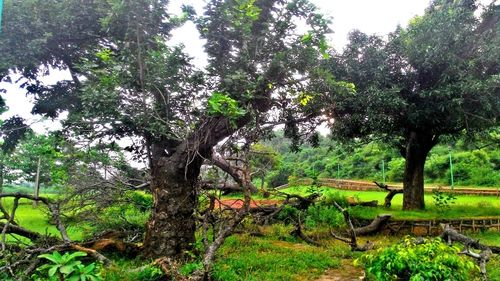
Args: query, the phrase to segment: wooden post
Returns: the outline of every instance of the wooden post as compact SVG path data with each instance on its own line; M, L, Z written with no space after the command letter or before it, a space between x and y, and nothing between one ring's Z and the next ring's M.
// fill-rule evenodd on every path
M41 162L41 158L39 155L38 159L36 176L35 180L34 195L34 196L37 200L39 196L40 186L40 178ZM33 201L33 206L36 207L38 206L38 201L36 200Z

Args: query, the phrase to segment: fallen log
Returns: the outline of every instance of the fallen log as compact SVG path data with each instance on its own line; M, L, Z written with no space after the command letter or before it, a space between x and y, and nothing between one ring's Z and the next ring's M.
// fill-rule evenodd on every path
M349 206L356 206L373 207L377 207L378 205L378 200L373 200L371 201L361 201L363 202L350 201L348 202Z
M380 214L368 225L366 226L355 228L354 231L356 235L366 235L374 233L379 231L382 226L391 218L391 214Z
M490 259L492 253L500 254L500 248L493 246L489 246L479 243L479 240L475 240L471 238L460 233L448 224L440 224L441 228L443 229L443 233L440 235L441 239L442 239L450 244L453 242L461 242L464 246L464 250L459 254L464 254L471 257L475 259L479 265L483 280L487 281L488 280L486 268L486 264ZM473 252L470 248L480 250L480 253Z
M494 246L490 246L479 243L479 240L475 240L471 238L460 233L448 224L439 224L443 231L440 236L443 240L449 243L454 241L459 242L470 247L480 250L491 249L492 253L500 254L500 247Z

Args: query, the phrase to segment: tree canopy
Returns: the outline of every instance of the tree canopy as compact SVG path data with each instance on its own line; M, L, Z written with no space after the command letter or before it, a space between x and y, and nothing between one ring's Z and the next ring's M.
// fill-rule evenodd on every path
M332 110L335 121L332 126L333 136L346 139L357 137L385 140L397 146L406 160L405 177L405 198L404 209L423 208L423 167L427 154L442 136L459 135L465 132L470 134L498 125L500 113L500 62L497 6L489 6L479 19L474 13L479 9L475 1L440 1L433 1L424 14L411 20L406 28L398 27L387 39L354 31L349 35L349 43L340 55L332 57L330 64L331 70L335 77L353 83L351 91L342 95L335 95L332 99Z
M185 7L181 16L168 14L168 1L95 1L91 3L72 1L33 1L6 1L6 18L0 51L9 54L0 61L0 72L5 81L14 72L23 76L25 89L35 96L34 112L53 117L64 111L70 112L65 126L75 137L112 142L127 136L133 137L135 142L128 149L147 159L151 170L151 186L155 201L153 213L146 237L145 248L149 256L180 255L193 244L195 222L192 214L197 203L196 188L201 165L213 155L213 150L221 140L234 135L253 141L277 124L286 123L287 135L297 140L303 135L312 135L313 129L301 131L299 121L317 122L322 113L314 110L314 99L323 74L318 68L320 59L327 56L325 34L329 32L329 21L316 11L315 6L304 0L267 0L209 1L203 15L196 16L191 8ZM205 48L210 63L206 69L197 69L180 46L169 47L170 31L187 20L195 20L202 38L206 39ZM44 85L39 79L53 68L67 69L71 74L71 80L61 81L54 85ZM44 20L48 14L54 17L53 22Z

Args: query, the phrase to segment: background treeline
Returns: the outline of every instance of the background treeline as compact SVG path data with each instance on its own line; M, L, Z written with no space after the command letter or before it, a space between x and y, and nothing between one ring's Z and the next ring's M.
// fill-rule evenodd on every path
M341 144L327 137L320 137L319 147L315 147L305 144L299 152L293 152L289 149L290 143L281 132L276 132L276 137L265 141L265 145L270 146L276 153L280 159L279 164L267 175L267 182L269 186L277 186L287 183L289 177L321 177L349 179L372 180L383 181L383 175L382 162L384 162L386 181L393 182L399 182L403 181L404 160L396 149L389 145L380 142ZM455 185L468 186L500 186L500 149L498 143L487 143L489 142L471 144L463 139L445 141L432 149L425 165L425 177L426 183L445 185L450 185L450 167L449 156L451 152Z

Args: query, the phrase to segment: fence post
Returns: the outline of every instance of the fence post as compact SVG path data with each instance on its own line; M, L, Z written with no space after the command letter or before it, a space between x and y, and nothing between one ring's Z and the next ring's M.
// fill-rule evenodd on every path
M450 172L451 188L453 191L454 187L454 181L453 168L452 157L451 148L450 146L449 154L449 158Z

